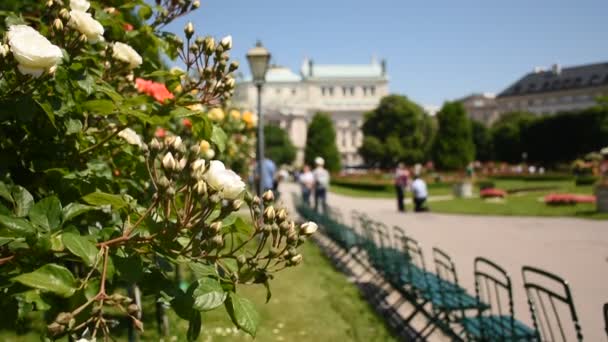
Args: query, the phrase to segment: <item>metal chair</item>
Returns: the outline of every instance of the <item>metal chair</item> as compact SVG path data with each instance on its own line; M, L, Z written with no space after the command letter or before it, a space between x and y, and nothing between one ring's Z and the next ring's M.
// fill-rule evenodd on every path
M465 289L460 286L455 264L449 255L440 249L435 247L433 249L433 257L438 280L431 282L433 286L428 296L436 316L440 319L440 323L444 325L444 329L454 331L451 327L453 323L458 323L466 317L466 312L472 310L478 311L487 309L487 305L479 301L477 297L470 295Z
M573 301L572 295L567 281L558 276L538 268L527 266L522 267L522 274L528 302L538 339L545 341L583 341L582 331ZM563 315L567 315L570 322L563 322Z
M608 303L605 303L603 307L604 320L605 324L605 330L608 337Z
M464 317L460 322L467 340L472 341L533 341L536 337L536 331L515 319L511 280L508 274L504 269L493 262L482 257L476 257L474 265L476 299L488 305L487 310L478 310L477 316Z

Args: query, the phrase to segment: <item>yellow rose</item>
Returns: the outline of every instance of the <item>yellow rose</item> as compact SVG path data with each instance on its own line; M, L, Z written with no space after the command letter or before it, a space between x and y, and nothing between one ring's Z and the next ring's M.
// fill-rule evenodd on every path
M224 111L220 108L212 108L208 113L208 117L213 121L221 121L224 119L225 115Z
M202 140L200 143L200 151L203 155L204 154L209 150L211 146L209 142L205 140Z
M198 103L196 104L194 104L187 106L187 108L193 111L203 111L204 108L203 108L202 104Z
M255 116L252 112L246 111L242 113L242 119L246 124L248 128L252 128L252 127L256 126L257 122L257 116Z
M235 120L240 120L241 118L241 113L237 110L234 109L230 111L230 116Z

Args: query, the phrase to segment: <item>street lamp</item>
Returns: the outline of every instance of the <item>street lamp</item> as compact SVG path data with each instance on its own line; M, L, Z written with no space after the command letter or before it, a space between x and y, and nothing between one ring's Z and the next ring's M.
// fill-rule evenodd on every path
M264 189L262 187L262 182L264 169L262 166L264 159L264 127L261 106L261 100L262 88L265 81L265 76L268 69L271 54L267 49L263 47L261 42L258 41L255 47L250 49L246 55L250 68L253 82L257 88L257 105L258 119L257 142L257 152L256 159L257 159L258 175L257 192L260 197Z

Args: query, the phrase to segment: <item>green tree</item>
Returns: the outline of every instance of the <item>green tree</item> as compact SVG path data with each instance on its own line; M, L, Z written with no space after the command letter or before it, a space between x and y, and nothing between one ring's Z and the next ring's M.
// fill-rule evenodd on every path
M305 153L305 162L310 165L314 165L314 159L317 157L322 157L325 161L325 167L330 171L335 172L341 170L341 165L340 156L336 144L336 135L333 123L328 113L318 112L313 117L311 122L308 126Z
M287 165L292 164L296 156L296 149L285 130L278 126L274 125L266 125L264 128L264 138L267 157L272 160L278 165Z
M371 166L379 166L383 164L386 157L386 150L383 143L377 138L373 136L365 136L363 140L362 146L359 148L359 152L365 161Z
M465 167L468 163L472 161L475 155L475 147L473 141L471 125L463 106L460 102L446 102L440 111L437 115L439 130L433 148L434 161L439 168L444 169L457 169Z
M475 147L475 159L482 161L488 161L493 160L494 156L493 147L492 136L489 129L485 125L478 121L472 119L472 134L473 140Z
M409 163L422 162L427 158L430 146L435 130L432 120L421 107L404 96L398 95L390 95L382 99L378 107L373 111L366 113L362 129L365 137L363 146L360 151L367 163L380 165L386 167L392 167L396 162L403 161ZM382 145L380 149L378 143Z
M522 153L527 152L522 137L522 132L533 122L535 118L533 114L525 112L513 112L502 115L492 126L491 131L492 138L496 159L505 162L516 163L522 161Z

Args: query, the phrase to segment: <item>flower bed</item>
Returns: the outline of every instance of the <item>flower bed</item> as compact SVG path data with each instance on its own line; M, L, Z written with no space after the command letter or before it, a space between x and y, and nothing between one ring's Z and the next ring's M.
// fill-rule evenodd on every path
M504 198L507 194L505 190L494 188L487 188L480 191L480 197L483 198Z
M592 195L567 194L566 194L550 194L545 196L544 200L546 204L551 205L572 205L580 203L595 203L596 197Z

